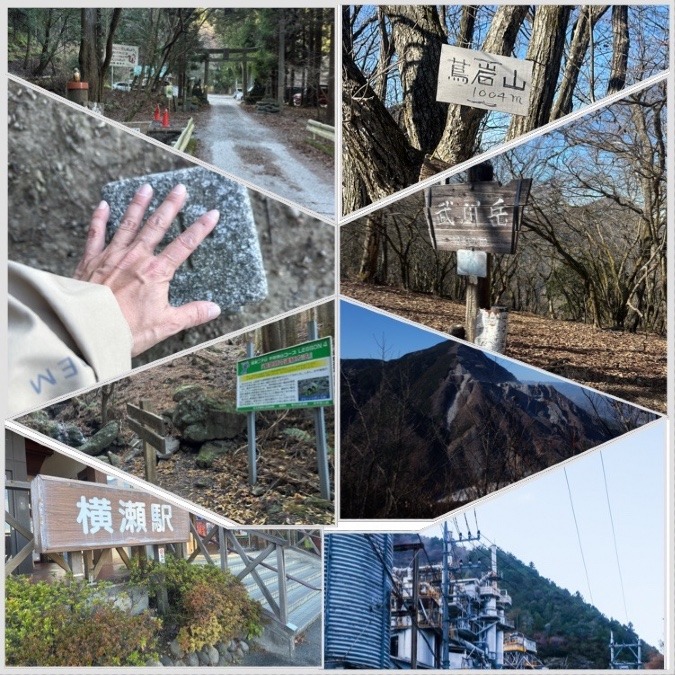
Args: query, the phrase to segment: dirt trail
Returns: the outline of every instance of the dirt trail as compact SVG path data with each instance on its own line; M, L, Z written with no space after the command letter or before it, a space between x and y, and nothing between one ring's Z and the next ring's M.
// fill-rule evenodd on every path
M204 160L223 170L323 215L334 216L335 208L333 175L324 167L306 157L299 161L275 131L257 122L240 109L240 104L229 96L209 95L210 113L205 119L203 126L196 131L196 135L207 155Z

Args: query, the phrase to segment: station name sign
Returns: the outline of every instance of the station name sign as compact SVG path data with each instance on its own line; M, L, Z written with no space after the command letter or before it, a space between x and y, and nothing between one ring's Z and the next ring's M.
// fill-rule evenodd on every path
M138 490L120 488L101 483L86 482L39 475L31 482L31 507L36 550L41 553L76 551L117 547L182 542L189 540L189 515L187 511L161 499Z
M524 116L528 114L532 74L532 62L530 61L447 45L442 45L438 76L437 93L436 97L438 101L463 105L488 110L492 110Z
M237 362L237 410L241 412L250 412L262 410L302 408L333 405L332 342L330 336L243 360Z

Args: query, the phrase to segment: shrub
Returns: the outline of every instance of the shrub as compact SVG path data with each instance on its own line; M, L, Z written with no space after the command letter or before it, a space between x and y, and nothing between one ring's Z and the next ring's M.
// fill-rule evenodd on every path
M40 666L103 666L144 665L148 660L157 658L156 644L161 622L147 613L132 616L110 604L101 592L105 584L90 584L67 577L65 581L33 582L27 576L11 576L6 579L5 641L7 665Z
M166 587L171 611L166 623L176 623L178 644L186 651L196 651L207 645L213 645L220 641L228 641L239 635L247 637L260 635L262 631L260 604L248 597L245 586L231 574L211 565L190 564L186 560L168 557L165 564L146 562L144 566L135 568L132 578L149 584L150 592L156 594L160 585Z

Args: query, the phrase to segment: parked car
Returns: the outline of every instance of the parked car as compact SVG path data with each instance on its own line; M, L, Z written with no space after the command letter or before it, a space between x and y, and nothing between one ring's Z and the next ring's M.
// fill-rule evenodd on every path
M128 92L131 91L131 84L127 82L118 82L113 84L112 88L113 90L122 91Z
M320 107L326 107L328 103L327 92L327 88L322 86L319 91L318 98L318 102ZM293 94L292 101L294 106L301 106L303 102L303 95L300 91ZM307 96L309 97L309 92L307 92Z
M237 87L233 95L233 98L238 101L243 99L244 93L242 88L241 87Z

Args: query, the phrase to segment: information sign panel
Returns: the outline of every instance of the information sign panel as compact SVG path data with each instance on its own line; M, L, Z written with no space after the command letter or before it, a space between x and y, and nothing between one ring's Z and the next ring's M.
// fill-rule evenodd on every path
M113 67L122 67L133 68L137 66L139 61L139 47L129 45L113 44L112 49L112 57L109 65Z
M333 405L332 346L332 339L328 337L296 345L289 348L242 360L237 363L237 410L241 412L250 412L260 410L299 408Z

